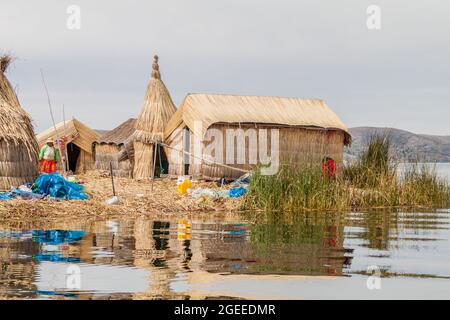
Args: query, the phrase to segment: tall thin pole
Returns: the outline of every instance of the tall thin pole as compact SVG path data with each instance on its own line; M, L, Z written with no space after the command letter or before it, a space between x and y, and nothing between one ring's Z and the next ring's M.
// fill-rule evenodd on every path
M151 190L153 193L153 188L155 177L155 173L156 159L158 147L158 142L155 141L154 155L152 171L152 179Z
M113 196L116 196L114 181L114 177L113 172L112 162L110 160L110 172L112 184Z
M51 102L51 101L48 90L45 80L44 74L42 69L40 69L42 81L46 92L48 103L50 113L52 121L56 136L58 142L59 142L59 135L57 130L55 121L52 109ZM61 150L59 144L60 143L57 143L57 149L58 149L60 154L61 154ZM65 169L64 170L65 172Z
M67 147L67 143L65 143L65 147L64 149L65 153L65 161L64 165L66 170L69 170L69 163ZM64 130L64 135L66 139L66 141L65 142L67 141L67 134L66 123L65 110L65 106L63 103L62 109L63 107L63 112Z

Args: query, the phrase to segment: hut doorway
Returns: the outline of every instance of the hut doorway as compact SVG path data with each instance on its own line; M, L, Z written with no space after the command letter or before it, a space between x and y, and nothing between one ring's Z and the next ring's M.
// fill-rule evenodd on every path
M160 178L162 174L168 174L169 164L166 153L165 154L164 148L160 145L156 145L158 146L155 146L154 152L156 152L156 157L155 176Z
M190 136L190 132L188 128L184 128L183 131L183 151L185 152L187 151L188 153L191 149L190 142L191 137ZM189 173L190 162L190 158L189 154L185 153L183 153L183 175L188 175Z
M77 168L77 164L80 154L81 151L79 147L76 145L72 143L69 143L67 146L68 165L68 169L74 173L75 173Z

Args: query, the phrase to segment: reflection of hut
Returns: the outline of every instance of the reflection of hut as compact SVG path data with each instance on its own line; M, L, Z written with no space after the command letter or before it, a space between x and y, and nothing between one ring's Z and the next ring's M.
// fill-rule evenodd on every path
M33 129L30 117L21 107L17 97L10 83L4 74L10 62L10 58L6 56L0 58L0 190L8 190L13 186L18 186L24 183L33 181L37 175L37 161L38 146L34 136Z
M296 222L295 226L285 225L255 225L251 230L251 241L246 240L248 230L246 231L247 226L235 225L222 225L222 232L207 239L201 239L201 249L204 259L202 270L215 273L251 274L255 273L264 274L315 275L342 275L344 267L351 263L351 258L345 255L343 226L338 224L319 224L307 225L312 221Z
M339 163L343 161L343 147L351 142L351 137L346 126L330 108L321 100L255 96L245 96L210 94L189 94L166 126L165 140L172 148L168 150L169 174L174 175L188 174L200 177L209 178L227 177L234 178L242 175L242 170L248 170L261 163L261 157L270 157L273 151L279 153L279 163L299 164L307 162L321 163L324 156L330 156ZM214 162L202 160L197 164L196 159L214 156ZM198 151L196 141L200 141L201 154L194 154ZM190 152L195 158L184 155L182 151ZM234 168L229 168L215 164L218 162ZM214 152L204 154L207 149ZM278 143L278 147L273 143Z
M147 88L145 99L136 126L136 131L134 135L134 147L135 153L134 176L135 179L148 179L152 177L155 169L153 167L155 147L154 141L162 141L166 124L175 112L176 108L166 87L161 79L158 62L158 57L155 56L153 65L152 76ZM164 157L162 148L156 149L159 153L160 161L157 162L158 166Z
M36 287L34 281L36 273L35 263L30 259L39 252L39 244L29 241L30 234L26 232L12 232L9 234L3 234L0 238L0 296L4 297L7 296L21 298L26 298L35 297ZM7 230L7 228L0 228L0 230Z
M110 170L110 162L113 168L113 173L115 176L126 177L132 177L134 160L133 139L133 134L135 130L136 123L136 119L129 119L116 128L106 133L98 140L94 142L95 164L95 169L102 170Z
M81 173L94 168L93 143L99 139L100 137L98 133L76 119L72 119L65 122L62 122L56 125L56 132L54 126L36 136L40 147L41 147L46 143L47 139L52 139L55 141L59 138L65 141L67 152L69 168L72 172Z
M149 286L148 290L144 293L134 295L134 299L148 299L173 298L173 293L170 284L176 276L176 265L178 255L169 244L170 240L170 222L153 221L143 218L138 218L135 222L135 227L134 234L135 240L134 265L138 267L144 268L150 271ZM173 241L171 244L174 245Z

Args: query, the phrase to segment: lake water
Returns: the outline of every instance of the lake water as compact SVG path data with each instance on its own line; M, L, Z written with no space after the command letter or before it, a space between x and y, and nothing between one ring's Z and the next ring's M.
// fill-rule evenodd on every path
M392 299L399 298L450 299L450 209L428 212L380 211L333 214L299 214L294 221L273 221L257 224L244 223L244 219L228 221L213 215L202 220L181 220L177 219L155 220L147 218L85 221L0 221L0 298L56 299L180 299L231 298L246 299ZM450 175L450 165L439 166L440 174Z
M431 170L436 170L436 171L441 177L446 178L447 178L450 183L450 163L428 163L426 164L425 165ZM400 174L402 172L410 166L412 166L409 164L401 164L399 167ZM420 166L424 165L425 164L421 164L418 166Z

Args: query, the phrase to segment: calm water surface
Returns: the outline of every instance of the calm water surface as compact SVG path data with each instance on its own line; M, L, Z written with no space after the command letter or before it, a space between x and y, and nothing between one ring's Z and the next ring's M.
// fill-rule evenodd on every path
M243 221L228 221L218 218L199 220L154 220L146 218L92 221L0 222L0 298L61 299L187 299L225 298L336 299L450 298L450 209L444 209L431 212L380 211L339 214L301 214L293 221L274 221L258 224L248 224ZM380 282L373 278L371 269L379 271ZM379 290L369 290L367 284L379 284Z

